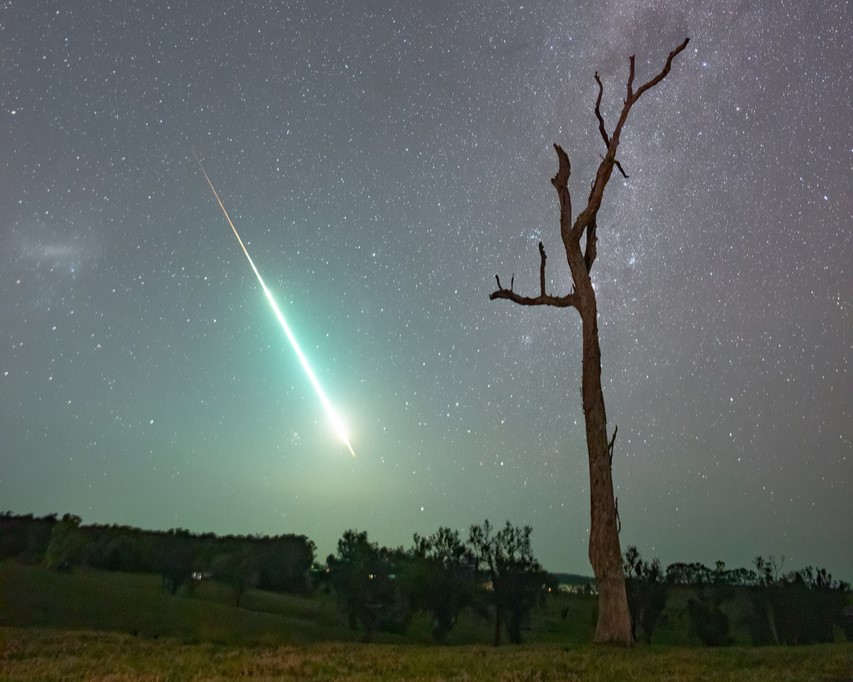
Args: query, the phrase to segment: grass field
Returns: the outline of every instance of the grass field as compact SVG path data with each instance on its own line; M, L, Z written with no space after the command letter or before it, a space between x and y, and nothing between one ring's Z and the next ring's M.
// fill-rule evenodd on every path
M109 682L187 680L464 680L468 681L577 680L675 681L698 680L764 681L849 680L851 647L845 644L792 648L742 648L709 649L674 647L636 647L631 650L585 646L567 648L549 644L534 644L517 647L457 646L440 647L411 644L316 643L299 646L243 646L181 643L173 640L151 639L113 633L69 632L24 628L0 628L0 680L87 680Z
M172 596L163 592L157 576L106 573L82 569L66 574L6 562L0 563L0 682L7 680L232 680L608 680L853 680L853 645L845 643L807 647L762 647L738 646L715 649L682 645L687 639L677 620L678 598L674 602L675 611L653 646L639 645L627 650L590 645L595 616L595 599L571 597L553 599L535 613L522 646L490 647L491 621L469 611L458 621L446 647L432 644L427 617L416 617L406 635L381 634L375 644L363 644L347 626L332 597L320 594L309 599L250 590L237 610L230 590L215 583L200 583L191 595Z

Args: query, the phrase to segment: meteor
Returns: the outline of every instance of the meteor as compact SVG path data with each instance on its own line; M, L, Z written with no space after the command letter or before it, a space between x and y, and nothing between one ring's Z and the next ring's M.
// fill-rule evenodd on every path
M194 154L204 176L251 267L262 289L265 296L282 328L319 399L328 416L332 429L341 442L347 447L352 456L356 456L353 448L350 443L347 429L343 420L334 408L325 393L307 359L302 351L283 314L269 289L268 289L227 211L219 195L197 155Z

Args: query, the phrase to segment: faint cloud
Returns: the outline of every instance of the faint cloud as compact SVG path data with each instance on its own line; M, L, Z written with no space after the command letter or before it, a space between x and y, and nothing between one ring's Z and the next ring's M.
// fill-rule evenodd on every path
M26 230L20 229L14 231L10 236L13 243L13 249L17 252L19 263L30 266L35 265L48 268L55 273L72 275L98 257L99 251L98 246L90 244L92 239L83 237L77 232L70 235L59 235L45 224L33 226Z

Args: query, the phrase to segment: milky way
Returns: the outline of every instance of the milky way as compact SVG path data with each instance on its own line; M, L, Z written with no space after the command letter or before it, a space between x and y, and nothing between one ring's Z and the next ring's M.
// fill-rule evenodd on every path
M580 397L580 323L573 310L529 309L487 299L497 272L523 294L538 292L538 240L546 245L550 292L568 292L568 271L560 255L553 142L571 154L574 204L582 203L603 147L593 112L596 69L604 81L603 113L611 129L625 91L629 54L637 54L637 80L650 78L684 36L692 40L668 77L633 109L618 155L630 178L613 177L599 219L596 272L608 418L620 430L613 464L625 544L662 559L748 566L755 555L784 555L791 569L814 563L850 580L851 456L851 240L850 17L846 2L710 2L695 10L674 2L533 3L475 2L66 2L0 1L0 507L18 512L73 512L92 522L227 533L306 533L326 556L346 528L366 529L382 545L410 545L412 533L506 519L534 526L534 551L548 569L587 572L588 480ZM343 452L208 192L191 150L202 155L272 292L282 304L332 401L346 413L358 460Z

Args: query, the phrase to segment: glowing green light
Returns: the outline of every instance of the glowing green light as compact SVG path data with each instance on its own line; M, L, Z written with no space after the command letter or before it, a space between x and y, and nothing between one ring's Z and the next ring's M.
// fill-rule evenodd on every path
M334 408L325 393L307 359L302 351L283 314L273 296L265 284L247 249L235 227L217 192L199 159L195 157L224 215L240 245L262 289L303 368L323 407L327 414L333 431L355 458L355 451L350 443L347 429L343 420Z

